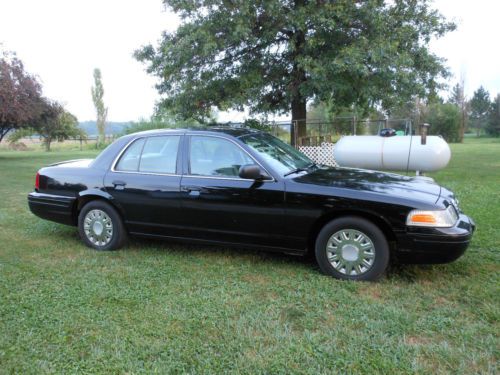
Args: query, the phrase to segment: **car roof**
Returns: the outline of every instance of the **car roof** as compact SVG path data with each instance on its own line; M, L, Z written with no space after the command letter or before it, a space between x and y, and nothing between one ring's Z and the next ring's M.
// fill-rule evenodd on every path
M155 129L143 131L131 134L133 136L155 135L170 134L224 134L235 137L240 137L244 135L260 133L260 131L255 129L247 128L238 128L232 127L226 126L228 127L216 127L194 128L186 128L164 129Z

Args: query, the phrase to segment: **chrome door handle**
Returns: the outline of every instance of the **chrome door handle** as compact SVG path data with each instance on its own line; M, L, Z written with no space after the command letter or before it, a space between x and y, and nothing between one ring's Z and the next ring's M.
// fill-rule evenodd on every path
M201 193L202 188L201 187L193 186L183 186L182 188L181 186L181 191L186 192L192 197L196 197L200 195Z
M112 183L115 189L118 190L123 190L125 188L126 184L124 181L113 181Z

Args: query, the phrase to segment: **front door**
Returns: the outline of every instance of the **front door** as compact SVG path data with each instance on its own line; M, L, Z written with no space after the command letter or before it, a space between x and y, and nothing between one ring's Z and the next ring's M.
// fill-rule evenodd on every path
M188 236L194 239L268 246L280 248L289 248L284 235L284 192L283 183L274 180L258 181L243 179L238 176L240 166L247 164L256 164L252 157L236 143L224 137L201 135L191 135L187 141L187 173L182 177L181 186L183 219L186 220L184 226L189 229Z

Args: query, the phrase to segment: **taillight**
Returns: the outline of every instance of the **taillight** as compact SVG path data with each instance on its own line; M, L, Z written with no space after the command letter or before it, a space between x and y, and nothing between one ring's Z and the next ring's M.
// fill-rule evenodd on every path
M38 190L39 190L39 182L40 176L38 172L37 171L35 182L35 189Z

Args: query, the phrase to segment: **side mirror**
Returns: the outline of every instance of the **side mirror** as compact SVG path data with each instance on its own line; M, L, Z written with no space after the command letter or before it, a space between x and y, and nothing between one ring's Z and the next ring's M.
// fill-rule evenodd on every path
M261 170L260 166L259 166L255 164L248 164L240 167L239 172L239 176L240 178L256 180L262 179L264 177Z

